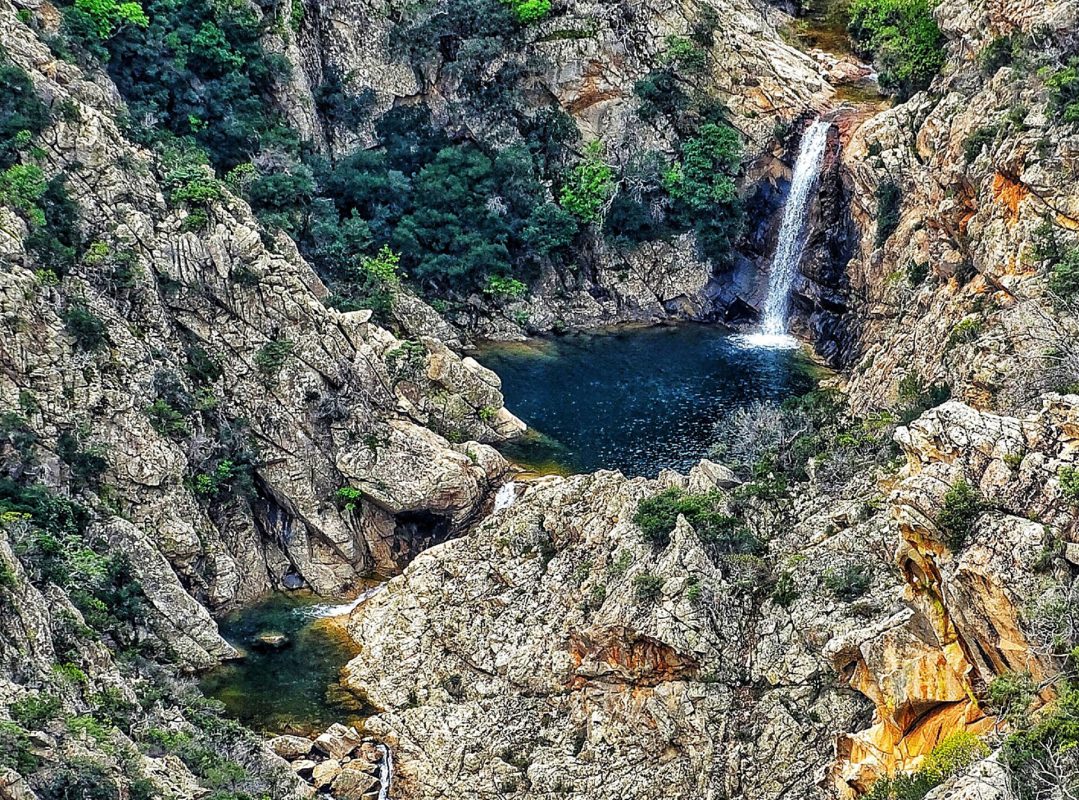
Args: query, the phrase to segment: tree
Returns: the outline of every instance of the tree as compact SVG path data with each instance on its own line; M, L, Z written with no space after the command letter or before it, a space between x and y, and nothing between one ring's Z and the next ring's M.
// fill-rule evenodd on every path
M149 25L149 20L140 3L131 1L127 2L119 2L115 0L75 0L75 9L84 14L92 21L93 29L100 40L107 40L120 28L126 25L131 25L144 28Z
M593 223L601 219L604 206L615 192L614 170L602 160L603 145L598 141L594 141L586 147L583 159L570 173L561 191L560 202L563 208L577 216L584 222Z

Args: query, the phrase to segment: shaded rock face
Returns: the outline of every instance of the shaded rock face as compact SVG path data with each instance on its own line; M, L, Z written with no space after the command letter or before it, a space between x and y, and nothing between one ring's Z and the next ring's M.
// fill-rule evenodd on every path
M868 119L854 131L843 155L843 172L851 202L850 210L860 233L860 254L849 263L848 276L861 329L850 345L860 359L850 381L850 397L863 409L893 403L898 382L906 375L951 384L954 396L981 408L1024 412L1041 394L1074 380L1044 358L1045 350L1073 338L1071 314L1060 314L1045 295L1045 265L1037 255L1037 230L1047 219L1066 242L1079 225L1079 193L1071 174L1075 148L1075 130L1049 112L1044 77L1020 64L1007 65L986 76L976 57L994 37L1042 31L1032 50L1049 59L1074 46L1079 9L1074 2L1047 4L1012 2L985 4L952 0L939 4L933 12L948 40L949 64L930 90ZM877 220L893 209L898 215L896 230L880 242ZM881 203L877 188L894 185L896 203ZM980 147L974 134L992 132Z
M140 270L136 287L121 297L89 266L80 266L57 287L38 285L33 258L20 247L22 223L8 218L8 268L3 272L4 366L0 392L5 407L18 408L20 396L36 398L30 425L47 444L71 428L89 430L88 444L107 450L110 467L102 477L137 530L154 532L152 548L164 553L190 590L215 608L252 598L292 573L322 593L336 591L360 572L397 569L400 561L373 553L401 511L445 514L456 526L475 512L506 465L483 441L497 441L524 428L503 406L497 376L427 335L407 343L368 322L369 312L339 313L323 306L326 290L284 236L264 242L246 205L230 198L212 208L209 228L196 234L184 229L183 212L168 208L147 155L126 142L112 119L119 109L72 66L58 64L5 4L3 46L10 57L30 74L39 93L77 109L54 123L47 166L50 175L66 170L77 197L86 238L134 253ZM223 424L238 430L257 454L253 477L257 495L248 502L208 503L191 489L198 471L207 469ZM186 393L205 392L224 421L217 431L197 421L189 438L161 434L147 414L164 375ZM81 351L64 329L62 313L76 295L105 323L109 345L99 353ZM194 350L216 363L219 377L198 388L185 377ZM362 493L358 511L343 509L333 496L348 485ZM275 345L283 356L269 368L266 355ZM414 553L419 544L401 543L400 550Z

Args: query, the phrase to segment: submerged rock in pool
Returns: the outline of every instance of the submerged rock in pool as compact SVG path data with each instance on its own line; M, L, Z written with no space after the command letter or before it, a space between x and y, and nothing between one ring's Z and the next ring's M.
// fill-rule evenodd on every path
M253 641L253 646L259 649L266 650L281 650L291 645L291 641L288 636L282 633L274 631L257 634Z

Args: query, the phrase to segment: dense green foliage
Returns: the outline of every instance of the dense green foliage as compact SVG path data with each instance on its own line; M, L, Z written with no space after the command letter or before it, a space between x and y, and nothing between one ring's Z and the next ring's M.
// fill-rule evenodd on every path
M683 515L702 541L712 546L721 553L749 553L758 551L762 545L744 525L741 520L723 511L723 498L717 493L693 494L677 488L670 488L655 496L641 501L633 520L647 540L656 546L667 546L679 515Z
M882 246L890 237L899 225L902 200L902 192L897 184L889 180L880 184L876 190L877 210L877 218L875 242L877 247Z
M1058 69L1048 71L1046 85L1049 91L1050 101L1050 109L1056 118L1064 122L1079 125L1079 57L1072 57L1064 66Z
M6 170L16 162L19 154L28 144L32 137L40 133L48 123L49 116L46 108L34 91L33 84L22 70L8 62L0 50L0 170Z
M965 731L957 731L941 740L925 759L921 767L913 773L903 773L880 778L865 796L867 800L921 800L932 790L949 778L963 771L976 761L987 756L989 752L988 747L975 736Z
M50 583L62 587L82 613L87 624L100 635L107 636L114 646L122 649L139 645L138 621L143 613L144 597L124 555L112 552L104 540L91 536L89 529L90 514L86 509L37 483L21 484L4 478L0 483L0 518L7 527L17 554L32 581L41 588Z
M862 52L872 55L879 67L881 86L893 92L902 100L927 87L943 65L945 59L943 35L932 16L933 0L852 0L849 7L850 21L849 30L856 47Z
M985 510L985 503L978 490L964 479L959 479L945 494L942 507L936 518L936 523L941 532L945 544L954 552L961 550L974 532L974 524Z
M1000 761L1009 770L1011 787L1020 800L1035 800L1040 797L1070 797L1079 792L1079 687L1073 682L1066 682L1059 687L1059 695L1047 713L1040 715L1036 722L1027 726L1008 737L1001 751Z

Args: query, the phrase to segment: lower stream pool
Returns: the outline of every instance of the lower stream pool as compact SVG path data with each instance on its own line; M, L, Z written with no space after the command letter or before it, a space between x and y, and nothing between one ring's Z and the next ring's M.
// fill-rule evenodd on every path
M220 620L221 635L245 654L243 659L226 663L207 673L200 684L206 694L224 703L227 713L254 729L269 735L288 733L303 735L319 733L335 722L358 724L369 712L362 699L349 691L340 682L340 671L358 651L344 627L351 604L333 605L307 591L273 595L269 599ZM285 638L272 644L259 639Z

